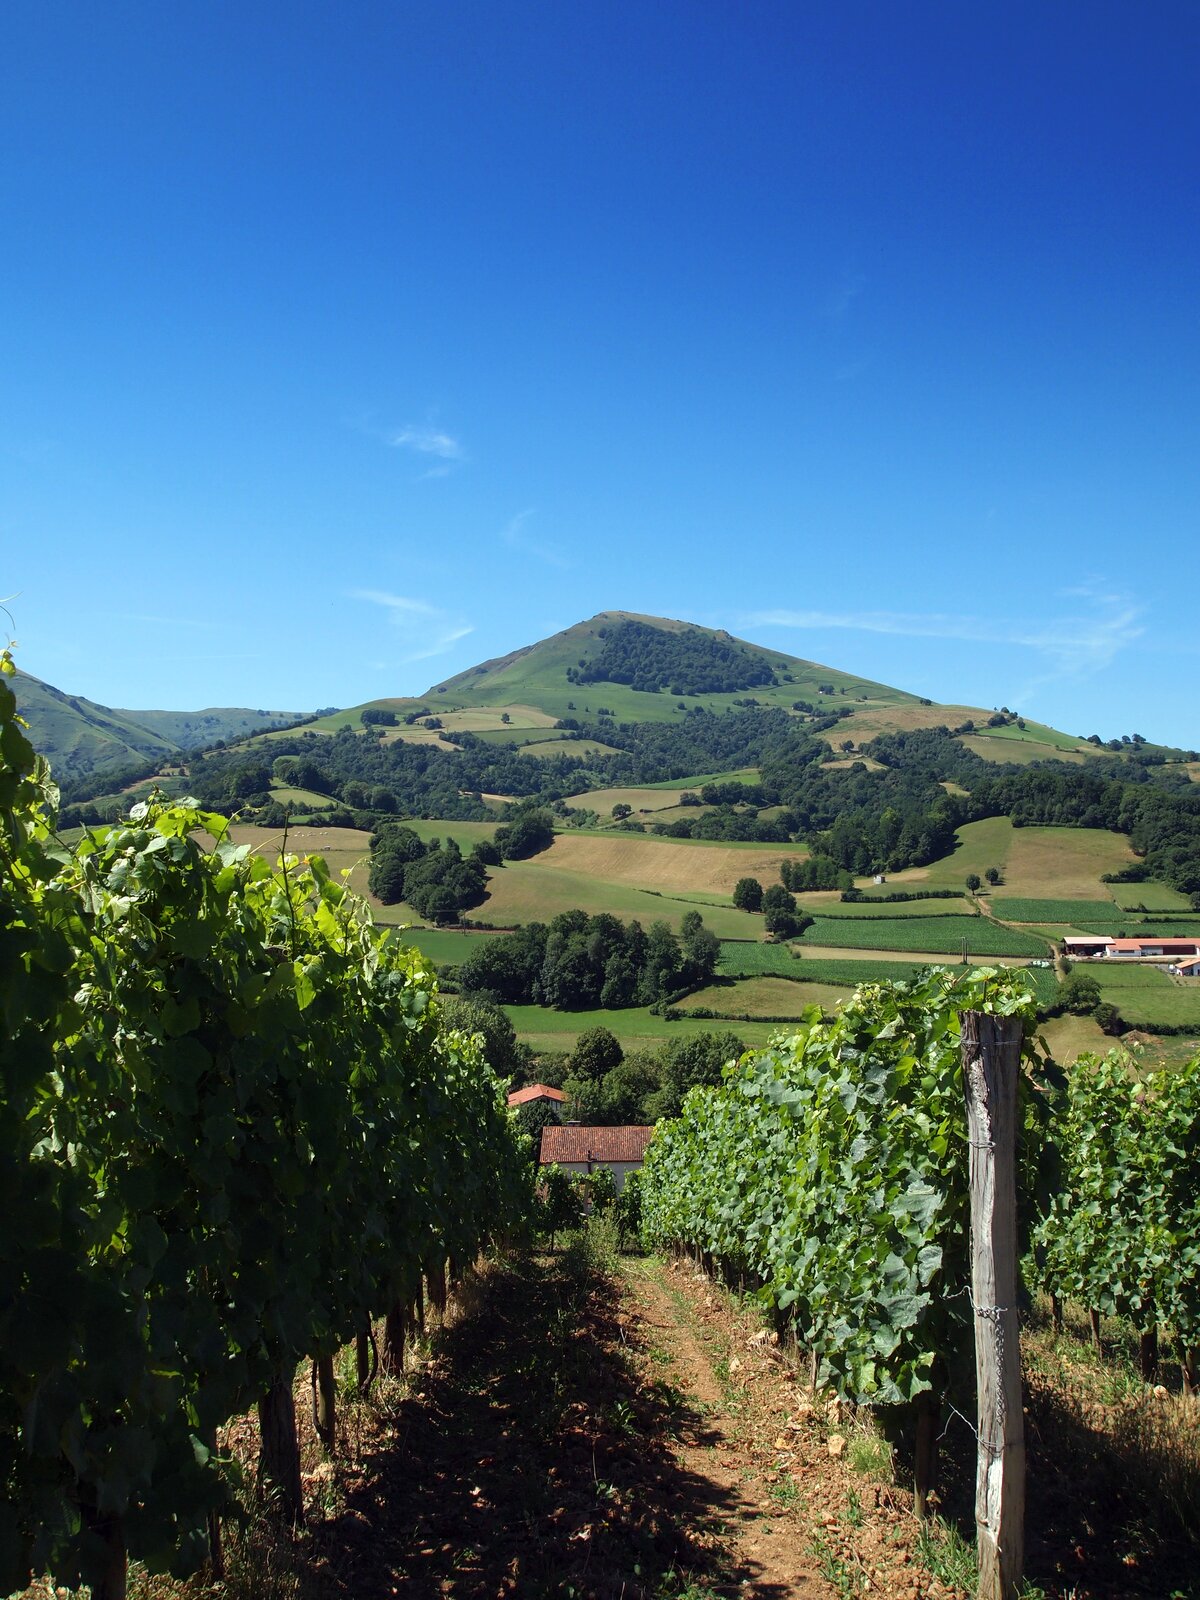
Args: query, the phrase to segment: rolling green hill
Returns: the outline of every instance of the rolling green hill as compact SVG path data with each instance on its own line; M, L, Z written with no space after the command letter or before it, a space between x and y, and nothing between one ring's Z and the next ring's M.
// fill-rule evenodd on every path
M838 714L840 720L826 737L839 747L849 740L856 746L878 735L943 725L963 729L962 742L982 757L999 763L1048 759L1087 760L1112 758L1079 738L1015 715L989 727L997 713L971 705L930 703L906 691L687 622L622 611L606 611L542 640L479 664L435 684L422 696L374 700L313 723L318 733L359 726L363 709L393 710L401 727L396 737L417 741L432 737L420 727L405 729L403 719L416 711L439 718L449 733L458 727L523 749L547 744L553 735L546 726L564 718L592 723L608 714L618 723L672 722L698 706L716 713L748 702L789 711L809 706L816 715Z
M262 728L294 721L303 714L246 708L210 708L193 712L115 709L63 691L20 670L11 681L20 711L30 725L30 736L35 748L49 759L60 784L152 761L169 762L188 750L238 738Z

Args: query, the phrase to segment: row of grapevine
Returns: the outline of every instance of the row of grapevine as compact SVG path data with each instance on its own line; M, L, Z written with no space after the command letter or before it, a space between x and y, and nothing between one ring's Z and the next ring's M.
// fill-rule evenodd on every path
M758 1286L761 1298L813 1353L817 1378L854 1403L899 1404L916 1400L928 1426L950 1363L972 1349L973 1331L968 1294L969 1203L959 1030L960 1008L1031 1017L1034 1003L1020 974L976 969L960 977L936 968L908 984L862 986L832 1022L823 1022L816 1007L796 1035L740 1059L721 1087L692 1090L677 1121L661 1124L642 1171L643 1224L648 1243L692 1250L731 1274ZM1048 1100L1027 1075L1024 1098L1024 1162L1032 1167L1043 1155Z
M7 1594L36 1570L119 1593L126 1550L156 1568L191 1569L208 1553L208 1519L226 1492L211 1451L217 1426L272 1394L290 1404L291 1376L301 1357L323 1361L389 1309L413 1302L424 1276L442 1283L447 1262L468 1262L496 1228L524 1215L531 1201L529 1171L498 1085L471 1038L442 1029L432 975L417 953L378 937L363 906L314 859L274 868L223 838L225 822L188 806L136 806L129 823L68 851L53 836L54 789L23 734L10 692L0 680L0 1419L0 1588ZM272 1412L260 1407L268 1444Z
M1142 1373L1151 1378L1157 1360L1158 1327L1170 1326L1178 1342L1186 1388L1197 1391L1200 1338L1200 1056L1176 1070L1137 1077L1124 1053L1113 1051L1106 1058L1081 1060L1070 1075L1068 1104L1058 1129L1063 1164L1062 1186L1035 1232L1032 1270L1057 1302L1070 1298L1093 1310L1126 1318L1142 1335Z

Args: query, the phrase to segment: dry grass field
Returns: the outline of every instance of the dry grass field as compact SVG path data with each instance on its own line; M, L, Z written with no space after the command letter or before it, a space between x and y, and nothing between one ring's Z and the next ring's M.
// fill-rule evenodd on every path
M616 804L627 804L631 806L635 814L657 812L677 807L679 797L684 791L683 787L662 789L646 787L629 786L600 789L568 797L564 803L572 809L597 811L602 817L608 817Z
M739 878L754 876L765 884L777 881L783 859L803 859L807 854L805 847L781 845L746 846L671 840L624 833L603 834L559 834L550 849L537 858L544 866L584 874L603 883L624 884L676 894L730 895Z
M1098 900L1112 904L1108 886L1099 881L1102 873L1116 871L1136 859L1125 836L1105 831L1051 827L1014 828L1008 818L991 818L962 826L958 831L959 845L952 854L926 867L910 869L890 876L889 887L961 887L970 872L983 876L989 866L997 866L1004 877L999 893L1018 897Z

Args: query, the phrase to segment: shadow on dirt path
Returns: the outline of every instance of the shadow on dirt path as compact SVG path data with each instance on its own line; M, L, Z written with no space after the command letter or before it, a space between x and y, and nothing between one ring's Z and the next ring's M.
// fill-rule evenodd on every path
M389 1426L340 1510L316 1535L314 1595L322 1600L368 1600L393 1596L574 1596L599 1600L733 1595L775 1600L805 1591L775 1578L736 1534L744 1519L758 1515L728 1471L708 1469L722 1436L693 1387L657 1376L641 1312L626 1298L632 1292L590 1266L580 1252L491 1266L477 1281L460 1319L441 1335L437 1353L389 1418Z

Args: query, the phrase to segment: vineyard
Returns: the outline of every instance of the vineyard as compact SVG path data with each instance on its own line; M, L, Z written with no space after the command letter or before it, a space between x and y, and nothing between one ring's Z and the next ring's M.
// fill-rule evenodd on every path
M56 794L0 680L0 989L5 1011L0 1064L0 1593L46 1571L60 1584L90 1583L95 1600L124 1595L127 1557L179 1573L220 1557L214 1520L229 1503L230 1485L213 1449L217 1427L257 1404L262 1427L262 1473L287 1517L301 1515L292 1378L299 1360L312 1360L320 1432L331 1443L336 1430L333 1354L355 1340L363 1374L371 1368L371 1319L387 1317L386 1362L426 1288L436 1297L488 1239L528 1213L530 1170L477 1040L442 1028L432 977L422 958L375 933L365 908L314 858L272 866L225 837L225 820L186 805L137 804L128 821L67 851L52 834Z
M817 916L803 934L803 944L854 948L907 950L958 955L965 944L968 953L989 956L1046 956L1047 944L1035 936L1009 928L989 918L951 914L872 919Z
M970 1405L969 1365L977 1329L969 1293L968 1167L959 1017L967 1010L1034 1020L1034 1001L1024 974L975 969L961 977L936 969L907 984L864 986L829 1023L814 1010L794 1036L742 1057L719 1088L692 1089L677 1120L661 1125L646 1160L641 1187L645 1235L656 1248L687 1253L724 1281L754 1293L780 1333L808 1355L814 1385L829 1385L843 1401L913 1417L918 1509L936 1484L936 1438L947 1410ZM1196 1394L1200 1329L1200 1058L1169 1074L1136 1075L1125 1055L1081 1059L1065 1081L1027 1037L1020 1085L1017 1184L1027 1284L1047 1290L1059 1322L1067 1299L1089 1311L1098 1341L1101 1313L1127 1318L1141 1336L1143 1377L1158 1376L1160 1337L1177 1353L1185 1394Z

